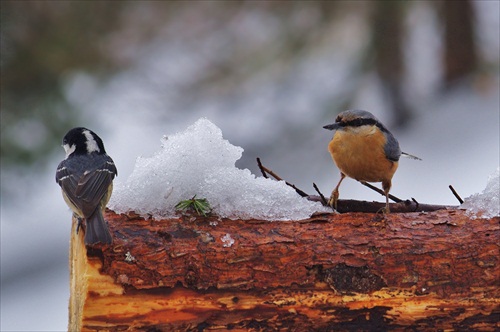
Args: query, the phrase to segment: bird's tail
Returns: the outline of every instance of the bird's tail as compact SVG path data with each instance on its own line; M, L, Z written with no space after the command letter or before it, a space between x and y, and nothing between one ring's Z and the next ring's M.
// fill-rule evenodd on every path
M85 245L92 245L97 243L110 244L112 243L112 237L106 222L103 217L101 209L97 207L96 211L86 220Z
M402 156L408 158L416 160L422 160L422 159L416 156L409 154L405 152L402 152Z

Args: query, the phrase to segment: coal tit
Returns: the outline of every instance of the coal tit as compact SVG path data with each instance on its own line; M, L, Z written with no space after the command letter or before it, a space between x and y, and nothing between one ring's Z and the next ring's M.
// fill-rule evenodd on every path
M82 127L78 127L70 130L63 138L63 147L66 153L66 158L58 165L56 173L56 181L61 187L64 200L79 220L84 219L86 224L85 235L85 245L92 245L100 242L104 244L112 244L112 238L106 222L103 217L103 212L111 196L114 178L117 174L117 170L113 161L106 153L101 138L91 130Z

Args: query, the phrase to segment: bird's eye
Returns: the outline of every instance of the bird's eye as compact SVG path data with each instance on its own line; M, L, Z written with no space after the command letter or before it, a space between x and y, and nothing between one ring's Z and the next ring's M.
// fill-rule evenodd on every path
M342 121L342 117L341 116L337 116L335 122L341 122Z

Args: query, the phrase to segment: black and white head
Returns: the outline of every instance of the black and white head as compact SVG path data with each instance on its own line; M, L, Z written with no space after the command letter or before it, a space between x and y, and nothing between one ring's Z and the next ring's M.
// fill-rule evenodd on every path
M86 128L81 127L77 127L70 130L63 138L62 145L66 153L66 159L71 155L82 155L95 153L96 154L106 154L105 149L102 141L100 137L92 131Z

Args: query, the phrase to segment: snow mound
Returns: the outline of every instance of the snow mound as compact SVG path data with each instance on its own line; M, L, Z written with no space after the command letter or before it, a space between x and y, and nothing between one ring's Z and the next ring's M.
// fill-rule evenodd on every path
M137 158L134 170L125 183L117 182L109 206L113 210L118 213L133 211L143 216L151 215L155 218L173 217L175 213L175 205L181 201L194 197L207 199L216 214L221 217L236 219L297 220L309 218L315 211L331 211L320 204L301 197L283 181L276 181L260 177L256 178L248 169L239 169L235 167L235 162L242 157L243 148L233 145L223 138L221 130L207 119L202 118L182 132L161 139L161 149L151 157L141 157Z
M500 166L489 178L486 187L482 193L477 193L465 199L461 207L467 210L467 214L474 219L479 218L491 218L500 216Z

